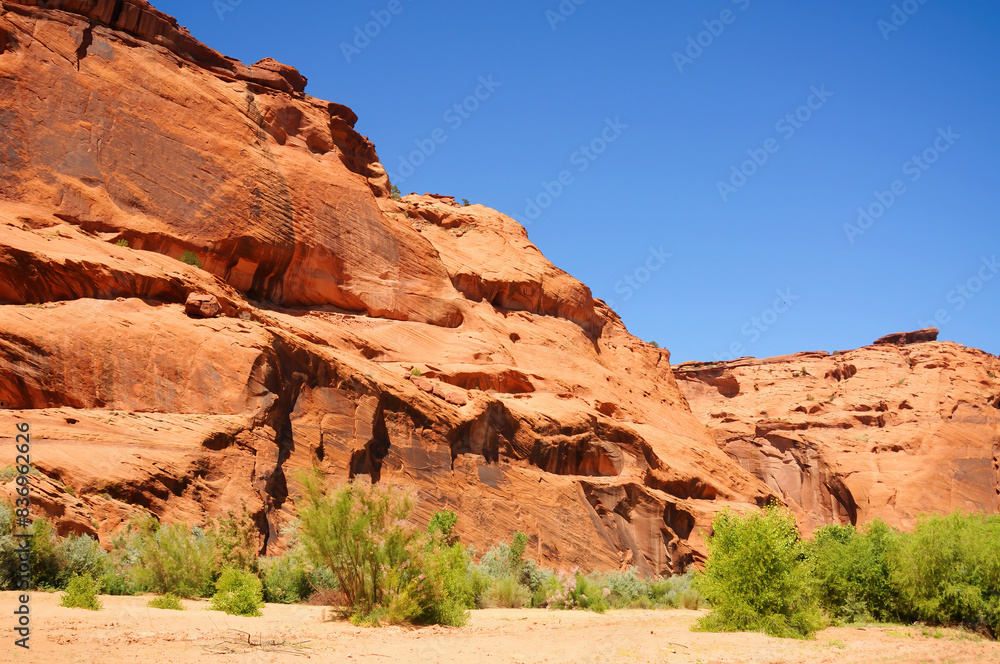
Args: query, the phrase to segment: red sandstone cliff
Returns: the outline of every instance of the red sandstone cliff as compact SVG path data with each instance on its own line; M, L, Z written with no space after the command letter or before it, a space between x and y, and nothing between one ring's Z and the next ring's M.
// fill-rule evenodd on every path
M346 107L309 97L296 70L269 60L250 67L217 54L141 0L0 1L0 402L0 426L11 432L15 418L32 423L34 463L41 473L35 495L62 530L108 535L138 512L195 523L245 502L254 511L267 551L281 549L280 527L295 514L295 469L318 466L336 483L358 475L411 488L416 492L418 521L441 507L458 511L460 534L482 551L518 529L530 534L534 555L547 563L597 569L635 563L646 574L673 571L704 554L703 530L722 506L743 510L783 494L812 522L868 514L857 507L838 510L819 488L810 503L793 486L856 473L853 457L817 476L807 463L777 474L754 449L785 424L757 424L751 403L730 418L735 438L698 420L674 378L667 353L629 335L618 317L579 282L547 262L517 223L496 211L435 196L388 197L389 184L371 141L355 132L356 116ZM950 345L954 364L970 368L952 376L939 359L925 364L927 399L944 399L958 384L965 395L951 413L913 397L911 414L935 463L955 463L938 474L988 509L995 509L997 427L982 374L996 359ZM929 422L943 430L966 413L980 418L974 454L929 437ZM697 415L714 412L711 375L681 371ZM926 500L908 512L879 497L877 513L889 516L971 502ZM904 491L900 475L882 474L887 491ZM844 428L872 426L837 410ZM178 261L186 250L199 256L203 270ZM799 433L781 451L795 464ZM892 347L869 361L890 366ZM851 499L857 505L861 492L844 478ZM993 444L993 474L982 462Z
M860 524L878 517L898 527L911 527L917 514L958 510L997 513L1000 503L1000 358L949 342L935 342L937 330L886 337L870 347L833 354L807 353L761 360L747 359L715 364L688 363L675 367L675 375L695 414L709 426L719 444L747 470L757 476L797 512L805 530L831 522Z

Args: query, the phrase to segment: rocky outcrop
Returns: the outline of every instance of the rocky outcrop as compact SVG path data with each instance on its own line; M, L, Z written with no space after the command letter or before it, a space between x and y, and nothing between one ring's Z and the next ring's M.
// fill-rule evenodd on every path
M216 54L143 1L2 2L0 70L0 398L0 425L10 432L15 419L31 423L39 502L63 532L93 533L105 541L127 520L141 513L195 524L245 503L253 513L267 553L282 550L281 527L295 517L300 472L318 467L333 484L361 476L414 491L418 523L439 509L454 509L463 538L482 552L519 529L531 535L531 554L547 564L601 569L634 564L646 574L673 572L704 556L704 534L717 510L762 505L773 492L724 453L690 411L670 370L669 353L629 336L619 318L582 284L546 260L515 221L483 206L459 206L445 196L410 196L395 202L373 145L353 129L357 118L348 108L304 95L305 78L270 59L249 68Z
M936 330L886 336L874 346L835 354L809 353L758 360L746 359L714 364L685 363L674 370L680 385L695 414L706 424L725 451L795 509L805 530L828 523L864 523L878 517L897 527L911 528L917 514L958 510L998 513L1000 502L1000 359L983 352L948 342L935 342Z

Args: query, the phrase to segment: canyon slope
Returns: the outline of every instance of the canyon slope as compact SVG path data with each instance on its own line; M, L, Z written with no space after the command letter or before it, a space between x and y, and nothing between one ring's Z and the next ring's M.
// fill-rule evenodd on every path
M880 516L903 526L919 511L977 506L997 512L998 385L996 357L950 344L928 342L907 347L915 367L898 368L900 347L695 367L671 368L669 353L630 336L618 316L579 282L547 261L519 224L497 211L433 195L395 197L372 142L355 129L358 118L348 107L306 95L306 80L292 67L268 59L249 66L213 51L143 0L0 0L0 426L12 436L15 421L31 424L35 501L63 533L90 533L105 542L130 519L143 514L194 525L246 505L259 528L262 553L281 552L300 497L300 472L318 468L332 485L362 477L413 493L417 524L440 508L457 511L459 535L482 552L519 529L530 536L529 553L546 565L598 570L636 565L643 574L669 574L705 557L705 534L715 513L727 507L744 512L777 497L793 506L806 526ZM818 383L758 376L786 361L801 364ZM821 411L793 412L790 388L828 399ZM898 372L911 386L880 385Z
M706 422L719 445L744 468L766 483L799 516L800 526L807 532L826 523L866 523L877 517L900 528L912 528L919 514L957 511L1000 512L1000 361L996 356L949 342L936 342L937 330L891 335L861 349L837 353L813 352L758 360L750 358L715 364L686 363L673 368L682 390L698 418Z

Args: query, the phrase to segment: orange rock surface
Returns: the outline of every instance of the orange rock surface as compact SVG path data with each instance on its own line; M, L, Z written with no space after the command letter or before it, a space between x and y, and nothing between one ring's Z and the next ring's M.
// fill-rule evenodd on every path
M834 354L808 353L759 360L746 359L714 364L686 363L675 367L675 375L695 414L708 425L721 446L796 511L805 530L828 523L865 523L877 517L896 527L912 528L917 514L958 510L997 513L1000 503L1000 358L952 343L919 340L936 337L936 330L885 337L869 347Z
M143 2L89 2L38 3L3 1L0 65L0 161L0 399L8 409L3 419L31 422L38 499L63 531L94 533L104 540L133 515L148 511L167 521L198 522L246 503L261 529L261 548L272 553L284 546L280 528L295 516L299 470L319 467L334 484L360 475L415 491L417 523L443 507L459 512L459 533L482 552L519 529L531 535L532 554L549 564L601 569L635 564L646 574L677 570L704 553L703 530L725 504L741 509L764 502L769 490L722 452L687 407L670 370L669 354L630 336L619 319L582 284L548 262L517 223L496 211L438 196L393 197L372 143L352 129L356 118L349 109L304 95L304 80L290 67L267 60L250 69L213 52ZM186 251L198 256L202 269L178 261Z
M275 553L285 546L281 528L295 517L301 469L319 468L333 485L358 476L407 488L416 496L415 522L424 523L439 508L458 512L458 533L481 552L520 529L530 535L529 553L547 565L599 570L634 565L647 575L673 572L705 556L704 535L718 509L746 510L783 495L812 523L869 513L835 506L819 485L842 475L844 504L877 504L872 513L908 516L927 508L977 504L996 510L996 410L982 399L991 383L981 378L997 359L946 344L925 346L952 352L903 373L924 375L923 393L910 397L914 450L926 448L931 470L915 464L868 471L873 455L904 458L898 451L845 455L820 475L755 453L758 440L783 440L741 410L727 423L742 433L730 439L706 414L724 391L743 399L740 362L714 376L689 368L679 371L684 398L666 352L629 335L619 318L581 283L548 262L516 222L494 210L431 195L395 199L371 141L355 132L351 109L305 95L305 80L292 68L267 59L251 68L215 53L142 0L0 1L0 427L11 435L16 420L31 424L35 499L62 532L93 533L105 541L130 518L145 513L194 524L246 503L260 528L262 552ZM901 351L889 346L859 351L858 374L881 375ZM948 498L907 494L910 471L938 479ZM826 408L845 425L839 445L872 428L835 403ZM861 471L884 479L878 490L860 491ZM796 460L797 429L780 454ZM862 381L821 379L842 390ZM179 260L187 251L199 257L200 269ZM844 358L815 357L832 371Z

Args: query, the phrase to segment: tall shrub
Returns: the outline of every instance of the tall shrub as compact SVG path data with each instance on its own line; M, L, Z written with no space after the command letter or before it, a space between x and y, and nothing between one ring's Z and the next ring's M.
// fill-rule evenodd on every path
M803 549L792 514L785 508L772 505L764 509L741 516L727 510L720 512L713 521L713 533L708 542L709 555L704 573L697 581L697 588L713 606L713 611L699 621L699 628L708 631L762 631L774 636L803 638L823 626L822 616L811 591L808 570L804 562Z

